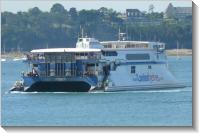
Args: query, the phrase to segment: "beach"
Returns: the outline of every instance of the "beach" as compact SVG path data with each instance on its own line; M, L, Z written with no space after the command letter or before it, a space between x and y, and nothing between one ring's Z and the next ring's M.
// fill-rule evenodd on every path
M170 50L166 50L166 52L168 56L178 56L176 55L183 56L191 56L192 54L192 49L177 49L179 50L175 49L168 49Z

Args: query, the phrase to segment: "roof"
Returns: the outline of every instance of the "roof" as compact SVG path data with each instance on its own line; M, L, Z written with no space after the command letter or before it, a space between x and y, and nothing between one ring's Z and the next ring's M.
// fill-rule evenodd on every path
M140 12L140 10L136 9L126 9L126 12Z
M148 41L104 41L99 43L103 44L112 43L117 44L121 44L132 43L136 43L140 44L145 43L151 43Z
M69 53L81 53L85 52L83 53L88 52L100 52L101 50L100 49L96 49L82 48L50 48L46 49L36 49L31 51L31 53L59 53L63 52L64 54L64 52Z
M170 12L172 9L172 13L174 11L176 13L183 13L192 14L192 7L175 7L170 3L167 8L166 11L167 13L170 9Z

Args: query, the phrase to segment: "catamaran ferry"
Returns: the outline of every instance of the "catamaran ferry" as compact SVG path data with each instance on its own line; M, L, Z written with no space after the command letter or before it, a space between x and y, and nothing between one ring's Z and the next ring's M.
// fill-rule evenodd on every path
M102 89L105 91L121 91L161 89L184 87L184 85L180 84L168 69L167 58L165 52L165 44L159 42L137 41L127 41L124 33L119 33L119 41L110 41L100 42L94 38L89 38L85 37L79 38L76 44L76 48L59 48L37 49L31 51L31 54L27 56L26 62L31 66L31 71L22 74L23 81L17 81L11 91L40 92L86 92L98 89Z

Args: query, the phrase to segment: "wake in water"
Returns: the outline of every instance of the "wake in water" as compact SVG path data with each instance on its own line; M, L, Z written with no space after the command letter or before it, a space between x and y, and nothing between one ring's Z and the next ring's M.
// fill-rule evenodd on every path
M98 90L89 92L29 92L15 91L11 91L4 93L7 94L105 94L116 93L114 94L121 93L170 93L179 92L192 91L192 86L189 86L191 87L172 89L166 89L162 90L164 89L148 90L141 90L127 91L123 91L107 92L102 90Z

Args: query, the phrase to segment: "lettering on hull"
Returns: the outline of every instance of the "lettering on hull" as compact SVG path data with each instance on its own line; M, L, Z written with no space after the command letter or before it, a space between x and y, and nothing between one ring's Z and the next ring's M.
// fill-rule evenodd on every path
M133 81L138 81L142 82L147 81L159 81L163 80L163 77L160 76L155 74L135 74L133 77Z

